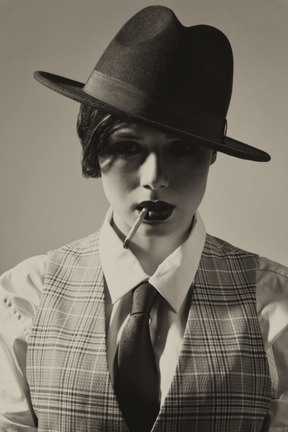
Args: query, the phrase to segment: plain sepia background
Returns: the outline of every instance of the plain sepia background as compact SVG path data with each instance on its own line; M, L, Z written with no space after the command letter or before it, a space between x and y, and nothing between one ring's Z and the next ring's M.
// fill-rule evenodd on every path
M254 163L219 154L217 161L211 169L207 192L200 210L208 232L243 248L288 265L288 200L287 196L288 176L288 48L288 0L172 0L155 2L140 0L0 0L0 56L1 60L0 91L1 126L0 169L1 224L0 233L0 272L4 271L31 255L41 254L88 234L99 228L108 207L101 188L101 180L87 180L82 177L80 164L81 152L75 128L79 104L43 87L32 78L34 70L44 70L85 82L103 51L126 20L143 7L153 4L170 6L184 25L208 24L220 28L228 37L233 47L235 68L233 93L228 118L228 131L227 135L269 152L272 157L271 163Z

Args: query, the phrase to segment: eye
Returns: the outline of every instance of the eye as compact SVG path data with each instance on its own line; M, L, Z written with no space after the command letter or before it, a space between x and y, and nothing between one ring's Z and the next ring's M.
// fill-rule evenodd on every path
M191 141L180 140L176 140L171 144L170 148L173 155L180 157L183 156L183 157L188 156L195 155L197 152L197 147L190 142Z
M119 141L109 145L108 146L107 150L108 154L117 156L128 157L132 157L138 155L141 151L141 146L137 143L134 141Z

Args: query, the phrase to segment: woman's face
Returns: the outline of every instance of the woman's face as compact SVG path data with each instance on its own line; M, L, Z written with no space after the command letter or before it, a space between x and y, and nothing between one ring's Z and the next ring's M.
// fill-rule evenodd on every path
M193 216L199 205L204 195L209 168L216 156L211 150L201 147L195 147L187 140L158 131L150 129L142 125L123 122L114 127L107 138L106 148L107 154L99 157L99 163L102 175L102 180L105 194L114 212L114 222L120 231L126 236L142 208L148 206L150 210L139 229L137 235L154 237L169 235L183 235L190 227Z

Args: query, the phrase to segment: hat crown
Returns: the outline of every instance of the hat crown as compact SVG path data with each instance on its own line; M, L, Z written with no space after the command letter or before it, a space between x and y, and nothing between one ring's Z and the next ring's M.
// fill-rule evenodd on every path
M144 42L152 38L154 38L164 33L165 35L165 30L170 29L170 26L178 23L180 27L181 25L173 11L166 7L160 6L151 6L146 8L142 9L141 13L138 13L129 20L126 23L120 30L115 37L115 40L119 43L126 45Z
M90 94L98 94L106 87L106 96L102 100L112 106L116 106L125 113L136 114L157 124L166 124L176 129L187 128L195 134L211 139L222 140L226 115L231 97L233 68L232 51L228 40L224 34L217 29L204 25L189 27L183 26L171 10L162 6L150 6L140 11L124 24L102 55L84 89ZM127 103L127 91L132 99L134 94L134 104ZM105 76L105 85L100 75ZM138 108L142 101L141 109ZM101 89L99 83L99 78L101 82Z
M169 69L169 64L177 49L183 28L173 12L169 8L158 6L151 6L142 10L132 17L120 30L104 52L95 67L95 70L142 90L154 97L161 92L162 85L167 72Z

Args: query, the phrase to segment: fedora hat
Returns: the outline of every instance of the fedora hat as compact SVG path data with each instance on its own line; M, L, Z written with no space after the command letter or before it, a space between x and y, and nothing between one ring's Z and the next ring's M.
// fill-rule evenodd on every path
M265 152L226 136L226 117L231 97L233 74L233 57L230 44L224 33L209 25L183 26L170 8L159 6L149 6L136 13L119 31L103 53L85 84L46 72L38 71L33 75L40 83L57 92L76 101L93 106L127 120L139 121L148 126L187 138L196 145L204 146L240 158L258 161L268 161L271 157Z

